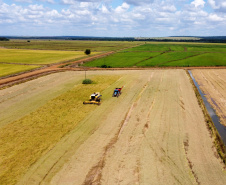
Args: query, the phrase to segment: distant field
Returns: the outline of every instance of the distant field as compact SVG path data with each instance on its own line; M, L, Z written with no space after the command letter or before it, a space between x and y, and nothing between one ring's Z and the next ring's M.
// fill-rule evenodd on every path
M77 58L83 57L87 56L83 53L85 52L77 51L61 51L41 50L28 50L20 49L22 50L14 49L0 49L0 62L12 63L31 64L50 64L64 61ZM92 53L95 54L97 53Z
M31 65L33 66L26 65L22 65L8 64L0 64L0 77L1 77L17 73L33 69L40 67L41 66L36 65L38 66Z
M153 44L148 43L143 45L124 50L124 52L118 53L108 57L100 59L84 64L85 66L94 67L98 67L104 65L114 67L130 67L135 66L142 67L146 67L150 66L155 67L165 67L176 66L180 67L195 66L226 66L226 44L185 44L151 43Z
M38 67L36 66L24 66L12 65L15 64L33 64L44 65L56 63L80 58L87 57L83 52L87 49L91 49L91 56L100 53L98 52L114 51L133 47L145 42L139 42L117 41L77 41L55 40L11 40L9 41L0 41L0 64L11 63L11 65L1 65L0 70L0 77L9 75L20 72L29 70Z
M101 65L105 65L115 67L131 67L142 61L151 58L149 57L154 57L161 54L160 52L152 52L154 53L148 52L124 52L119 52L121 53L117 53L104 58L101 58L93 61L89 63L86 63L85 66L96 66L100 67Z
M226 53L206 53L202 54L192 57L181 60L169 62L164 64L160 64L159 66L226 66Z
M0 77L20 72L25 71L39 67L42 65L44 65L62 62L79 58L83 57L87 57L87 55L85 55L83 51L69 51L39 50L35 50L15 49L4 49L0 48ZM99 52L92 52L92 54L96 54ZM28 66L27 64L31 65L31 64L36 66ZM17 65L17 64L21 64L22 65Z
M91 49L91 51L99 51L97 52L104 51L113 51L126 48L140 44L145 43L143 42L138 42L118 41L81 41L53 40L30 40L30 42L27 42L27 40L12 40L8 41L1 41L0 43L0 47L3 47L15 49L31 49L52 50L58 50L79 51L83 51L86 49Z

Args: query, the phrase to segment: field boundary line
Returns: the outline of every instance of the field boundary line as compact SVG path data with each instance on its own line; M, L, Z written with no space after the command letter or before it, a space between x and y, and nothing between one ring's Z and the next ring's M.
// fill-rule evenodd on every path
M0 62L0 64L8 64L21 65L28 65L41 66L47 66L47 64L33 64L19 63L13 63L9 62L11 63L5 62Z
M199 54L186 57L182 59L174 60L160 63L160 64L159 64L155 66L160 67L161 64L163 64L169 63L182 60L194 57L204 54L206 53L199 53Z
M153 56L140 61L134 64L135 67L137 64L138 64L148 60L159 56L165 54L163 53L168 53L166 52L161 52L159 55Z

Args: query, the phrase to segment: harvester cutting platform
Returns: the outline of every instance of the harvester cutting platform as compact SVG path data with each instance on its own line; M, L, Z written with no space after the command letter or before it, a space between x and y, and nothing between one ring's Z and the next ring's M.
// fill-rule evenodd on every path
M83 104L93 104L100 105L101 104L100 100L101 102L101 98L100 98L102 95L101 96L99 92L93 92L95 93L91 94L89 101L84 101Z
M123 87L123 86L120 88L115 88L114 92L113 93L112 97L119 97L120 96L122 92L121 91Z

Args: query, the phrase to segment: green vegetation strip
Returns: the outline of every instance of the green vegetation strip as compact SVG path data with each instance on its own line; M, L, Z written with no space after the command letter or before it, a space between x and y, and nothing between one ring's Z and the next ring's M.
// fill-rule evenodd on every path
M157 57L147 60L138 64L137 66L142 66L140 67L147 66L161 66L170 65L171 67L171 63L168 62L174 61L178 61L176 62L175 62L174 66L181 65L181 63L180 65L181 60L185 59L189 57L196 56L197 54L198 53L182 52L169 52L162 54Z
M22 65L8 64L1 64L0 62L0 77L6 76L22 72L31 70L37 68L42 67L37 65L37 66Z
M119 79L121 76L97 76L93 79L95 84L83 85L81 84L76 86L71 90L52 100L36 111L21 119L6 125L0 129L0 184L15 184L20 178L29 168L33 164L43 155L54 147L57 142L68 133L76 127L78 123L82 120L94 109L96 105L83 105L83 101L88 99L91 93L98 91L102 91Z
M198 91L198 90L193 81L187 70L186 72L187 74L193 87L195 94L197 98L198 102L199 105L202 110L207 127L211 134L212 139L213 137L214 143L214 144L220 157L223 161L226 166L226 150L223 141L222 141L220 136L209 114L206 108L201 96Z
M98 67L102 67L100 66L105 65L113 67L131 67L137 64L138 63L143 61L161 54L162 53L156 52L119 52L121 53L117 53L104 58L102 58L95 60L94 61L85 63L84 66L93 67L97 66Z
M202 53L198 55L197 55L198 53L192 57L188 57L178 61L174 61L167 63L166 63L160 66L198 66L226 66L226 53Z

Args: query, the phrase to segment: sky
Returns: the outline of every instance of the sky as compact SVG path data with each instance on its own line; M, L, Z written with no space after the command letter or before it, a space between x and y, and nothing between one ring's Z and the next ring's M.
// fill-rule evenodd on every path
M91 36L114 37L155 37L178 36L226 36L226 0L0 0L0 35L3 36Z

